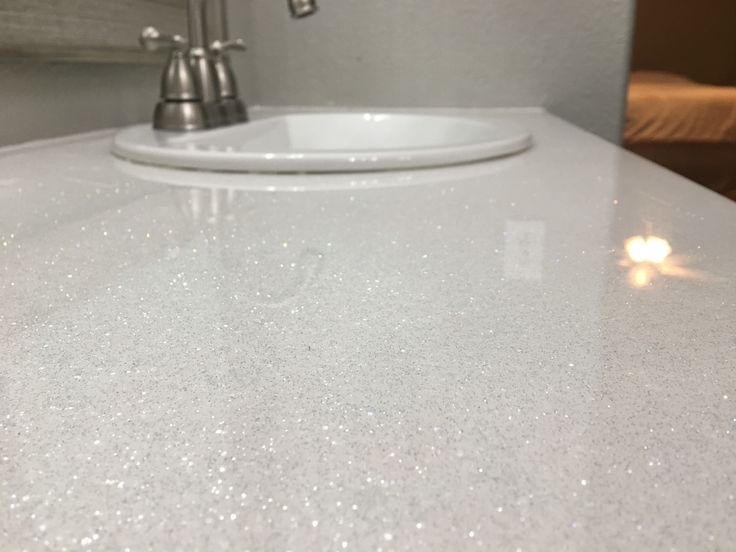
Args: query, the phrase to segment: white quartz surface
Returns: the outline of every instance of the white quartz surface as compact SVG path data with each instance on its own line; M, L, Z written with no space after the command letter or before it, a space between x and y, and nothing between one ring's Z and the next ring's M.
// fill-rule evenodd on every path
M371 176L243 176L171 171L130 165L109 155L112 132L0 151L0 550L260 551L375 550L625 551L634 550L728 551L736 548L736 205L540 111L484 112L518 121L534 132L535 146L527 153L478 165ZM636 235L666 238L673 252L660 264L632 262L623 242Z

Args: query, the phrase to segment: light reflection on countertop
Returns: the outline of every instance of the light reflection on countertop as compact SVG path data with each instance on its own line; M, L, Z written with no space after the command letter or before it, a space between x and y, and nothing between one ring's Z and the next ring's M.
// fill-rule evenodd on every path
M667 240L654 236L635 236L626 240L625 247L628 258L621 264L631 267L628 274L631 287L642 288L648 286L656 275L666 273L669 262L668 258L673 250Z
M655 236L643 236L639 235L628 238L624 244L627 257L621 260L620 265L628 269L628 281L632 288L650 288L656 279L669 277L705 281L720 280L717 276L687 265L691 263L691 259L683 255L672 254L673 250L668 240Z
M108 156L109 133L0 152L0 549L81 550L375 549L392 550L711 550L736 548L735 349L736 208L729 202L540 111L493 111L492 115L519 119L537 138L536 148L516 158L438 170L327 177L223 175L126 166Z

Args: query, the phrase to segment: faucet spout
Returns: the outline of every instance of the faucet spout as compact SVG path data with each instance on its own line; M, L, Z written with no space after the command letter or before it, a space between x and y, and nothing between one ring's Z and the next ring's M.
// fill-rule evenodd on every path
M287 0L292 17L297 18L303 18L314 14L318 8L316 0Z

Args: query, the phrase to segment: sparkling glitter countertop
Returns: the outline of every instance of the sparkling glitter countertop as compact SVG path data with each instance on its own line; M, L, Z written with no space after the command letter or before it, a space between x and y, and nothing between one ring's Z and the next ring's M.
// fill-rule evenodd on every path
M736 550L736 205L539 110L470 113L514 118L534 132L535 145L529 152L488 163L414 172L331 176L227 175L168 170L129 164L110 155L111 131L0 150L0 551L209 551L432 550L441 551Z

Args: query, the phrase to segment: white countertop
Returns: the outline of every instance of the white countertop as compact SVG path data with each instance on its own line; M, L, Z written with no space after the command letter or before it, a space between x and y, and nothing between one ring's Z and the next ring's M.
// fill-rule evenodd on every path
M435 170L331 177L216 175L130 166L108 154L112 134L106 132L0 151L0 550L454 550L734 550L736 545L736 204L540 111L473 112L516 119L533 131L536 145L529 152L488 163ZM634 264L623 243L636 234L667 239L674 252L660 265Z

